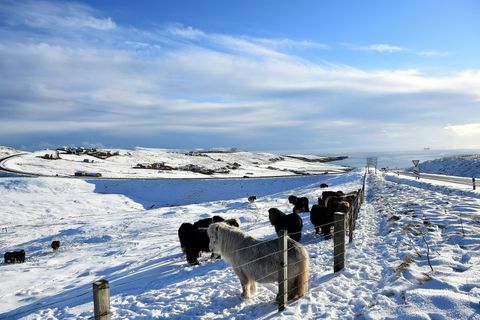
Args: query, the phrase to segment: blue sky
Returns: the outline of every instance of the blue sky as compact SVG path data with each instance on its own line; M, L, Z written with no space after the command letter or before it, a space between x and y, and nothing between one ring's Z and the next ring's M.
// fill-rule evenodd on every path
M315 152L338 152L380 150L420 150L426 147L441 149L480 148L480 18L480 3L474 1L155 1L1 1L0 9L0 145L34 148L63 145L99 145L115 147L207 148L212 147L238 147L249 150Z

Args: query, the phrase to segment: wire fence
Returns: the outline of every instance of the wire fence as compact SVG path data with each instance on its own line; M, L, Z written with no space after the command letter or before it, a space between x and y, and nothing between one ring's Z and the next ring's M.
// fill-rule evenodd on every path
M49 307L56 306L59 304L64 302L76 300L81 297L85 296L92 293L91 289L87 291L84 291L74 296L71 296L66 298L60 299L47 303L36 303L30 308L25 309L20 311L11 313L12 312L8 312L3 315L0 315L0 319L15 319L22 316L23 315L29 314L33 312L39 311Z

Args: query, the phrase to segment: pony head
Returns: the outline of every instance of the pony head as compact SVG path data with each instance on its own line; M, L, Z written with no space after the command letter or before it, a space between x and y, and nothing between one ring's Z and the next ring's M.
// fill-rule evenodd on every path
M213 223L215 223L224 221L226 220L221 217L216 215L211 219L213 219Z
M278 223L282 216L286 215L278 209L276 208L271 208L268 210L269 214L269 219L270 223L274 226Z
M295 204L297 200L297 197L293 195L290 195L288 198L288 200L290 204Z
M218 231L221 226L222 222L218 222L220 223L214 223L209 226L207 232L209 239L210 239L209 246L210 251L215 254L220 254L220 249L221 249L219 241L218 232Z

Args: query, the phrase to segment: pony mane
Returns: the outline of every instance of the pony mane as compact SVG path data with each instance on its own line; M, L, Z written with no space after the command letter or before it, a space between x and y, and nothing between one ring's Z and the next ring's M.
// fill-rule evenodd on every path
M231 252L244 246L249 244L253 244L259 241L238 228L229 225L223 222L213 224L217 234L216 235L220 242L221 255L227 256L229 252Z

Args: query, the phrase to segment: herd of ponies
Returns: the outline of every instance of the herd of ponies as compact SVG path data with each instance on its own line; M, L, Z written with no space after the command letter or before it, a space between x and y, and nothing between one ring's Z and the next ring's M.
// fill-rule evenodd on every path
M257 288L257 283L269 283L278 281L277 271L280 264L279 249L278 241L256 239L240 229L240 223L238 219L225 219L219 216L202 219L193 223L183 223L178 230L178 234L182 251L186 256L187 263L191 265L198 265L202 252L211 252L211 258L222 258L228 262L239 279L242 287L242 297L247 299L255 295ZM283 231L287 231L288 259L288 300L295 300L305 295L308 290L309 268L309 256L307 250L301 243L303 223L300 213L305 212L310 212L310 220L315 229L316 234L321 234L326 240L331 238L335 212L342 212L348 215L359 192L357 191L346 193L342 191L323 191L316 204L309 208L309 201L307 197L297 197L293 195L288 197L289 203L293 205L292 213L287 214L276 208L269 208L268 213L269 220L279 237ZM252 202L256 201L256 196L250 196L247 201ZM327 184L321 184L320 188L328 188ZM347 216L346 221L350 221Z

